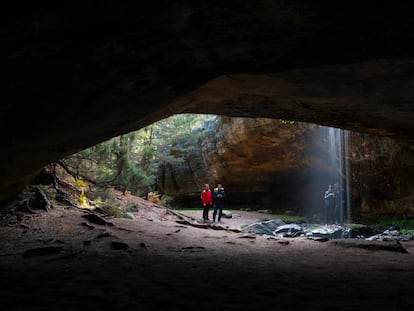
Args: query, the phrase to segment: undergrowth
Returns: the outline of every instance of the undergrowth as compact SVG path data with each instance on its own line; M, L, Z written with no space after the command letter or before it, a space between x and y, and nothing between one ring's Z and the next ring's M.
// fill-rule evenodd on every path
M380 231L382 231L392 227L397 228L403 233L413 233L414 231L414 219L404 218L406 219L399 219L394 218L390 219L382 219L370 226L375 230Z

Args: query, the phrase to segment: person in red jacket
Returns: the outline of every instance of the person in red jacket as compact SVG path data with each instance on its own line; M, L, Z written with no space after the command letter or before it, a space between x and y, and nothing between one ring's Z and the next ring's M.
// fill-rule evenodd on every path
M209 219L208 214L213 202L212 193L210 189L209 184L205 184L204 187L204 188L201 193L201 199L203 207L203 220L205 221L209 221Z

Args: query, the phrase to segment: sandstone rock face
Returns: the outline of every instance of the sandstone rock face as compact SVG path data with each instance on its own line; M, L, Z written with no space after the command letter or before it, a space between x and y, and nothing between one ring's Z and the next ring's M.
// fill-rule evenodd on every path
M11 198L27 184L44 165L115 136L140 128L174 113L186 112L209 113L240 117L272 117L311 122L396 137L410 141L414 140L413 110L414 30L409 2L395 2L390 5L362 3L347 3L269 0L257 1L153 1L103 2L85 0L79 5L66 1L31 4L23 7L17 2L9 2L2 11L0 32L4 43L0 60L3 78L0 88L0 202Z
M316 217L323 222L324 212L323 194L328 184L336 182L339 167L333 166L327 161L330 152L325 136L321 136L321 129L319 125L303 123L284 124L274 119L236 118L224 117L209 121L203 129L205 135L189 153L181 151L186 143L179 144L173 148L173 155L184 160L181 165L160 166L158 182L161 192L175 197L180 204L196 207L200 205L200 192L204 183L210 183L213 187L219 182L223 184L228 195L226 200L228 205L258 209L268 209L283 213L290 211L311 217ZM349 164L350 204L352 219L374 219L378 216L414 216L414 199L411 195L414 191L414 181L412 177L414 170L414 146L396 141L359 133L350 133L349 138L349 152L346 156Z
M351 152L350 156L351 160L352 184L353 210L355 214L360 215L362 219L367 218L376 218L380 216L403 218L414 217L414 181L412 177L414 173L414 146L390 139L377 137L370 135L353 133L351 137Z
M174 152L175 156L183 158L183 164L178 166L165 166L161 167L158 180L160 189L163 193L175 196L185 204L199 205L200 192L204 183L209 183L212 187L221 182L229 194L227 204L256 208L270 207L274 210L297 210L308 205L320 205L320 195L316 198L305 197L305 192L311 191L304 186L312 176L312 172L316 165L319 171L328 178L329 172L325 172L320 160L312 151L315 147L317 125L304 123L284 124L277 119L235 118L224 117L218 119L217 123L211 122L204 127L205 137L198 142L198 146L190 154ZM319 185L320 193L325 185ZM174 181L180 180L179 184Z

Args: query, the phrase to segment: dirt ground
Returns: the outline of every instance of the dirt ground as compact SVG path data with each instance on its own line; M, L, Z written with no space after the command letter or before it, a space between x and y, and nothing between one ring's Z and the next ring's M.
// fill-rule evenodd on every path
M263 213L234 212L241 216L224 220L221 227L198 228L184 222L166 210L147 203L134 212L135 219L112 218L101 224L86 210L56 205L50 212L18 214L0 226L0 310L291 310L409 310L414 304L414 241L400 243L407 253L375 246L382 245L395 245L396 241L368 242L357 240L343 242L336 240L321 242L304 238L279 238L217 229L236 228L263 218ZM201 212L185 212L193 218L201 217Z

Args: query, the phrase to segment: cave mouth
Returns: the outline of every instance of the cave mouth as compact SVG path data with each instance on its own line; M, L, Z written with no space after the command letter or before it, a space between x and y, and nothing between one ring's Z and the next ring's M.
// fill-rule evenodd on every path
M281 201L295 201L291 198L300 191L300 197L295 204L300 201L307 202L293 209L296 213L302 207L301 214L308 216L318 211L327 184L337 185L343 192L336 191L336 195L342 203L329 222L343 225L345 213L350 223L350 200L345 200L345 194L349 195L349 161L347 157L349 137L348 131L312 124L308 126L294 121L279 119L263 119L222 117L214 115L181 114L160 121L138 131L120 136L66 158L59 162L74 177L79 176L94 185L104 185L103 171L115 171L107 175L106 179L111 181L107 186L111 185L119 190L147 198L155 192L168 198L161 202L173 201L176 206L186 207L199 206L199 193L206 182L213 188L223 179L233 194L228 199L228 206L233 209L240 207L254 210L269 208L269 200L277 202L279 212L292 212L291 204ZM279 155L277 149L283 144L292 143L297 144L306 144L307 148L299 151L304 152L303 158L283 159L292 155L280 155L286 151L281 150ZM203 154L204 146L210 144L217 146L223 144L222 153L235 153L230 159L220 158L229 163L213 163L207 168L205 163L214 161L212 157L221 156L213 150ZM252 140L263 141L271 146L254 151L253 155L246 155L241 153L251 153L251 149L242 152L234 150L240 145L250 144ZM222 136L231 135L236 138L229 142L217 140L209 141L208 137L214 136L216 132L225 130L230 127ZM261 157L260 153L264 153L270 150L282 162L277 169L272 166L273 157ZM175 174L173 166L186 169L188 174L179 174L171 177L171 181L165 181L165 174ZM152 184L141 185L147 181L137 175L146 173ZM223 168L230 177L210 172ZM295 126L304 127L303 133L295 134ZM289 141L280 140L280 135L290 135ZM310 160L316 163L294 163L292 168L292 162ZM263 180L257 179L258 174L269 175ZM196 153L200 154L204 163L200 163L193 157L201 157ZM109 152L108 159L101 159L104 152ZM135 176L125 176L135 169L139 171L134 171ZM238 166L247 167L245 171L237 170ZM234 133L238 131L249 132L247 135ZM103 161L113 161L112 167ZM298 135L298 143L294 141L294 135ZM125 180L115 178L121 174ZM312 184L318 184L318 188L311 188ZM170 172L163 170L170 165ZM318 216L327 222L326 216ZM272 172L267 174L266 165ZM292 146L293 154L298 151ZM231 128L232 124L236 124L237 128ZM120 151L124 146L128 151ZM315 197L316 191L322 195ZM121 158L119 152L124 152Z
M214 188L218 181L224 184L228 195L225 208L237 215L239 210L268 212L262 217L257 217L256 221L270 220L278 217L288 224L296 223L303 224L304 231L299 231L293 226L278 235L291 235L307 234L308 236L338 238L374 235L368 226L376 222L371 217L351 219L351 206L360 212L361 201L358 183L355 187L351 176L365 175L362 165L351 171L351 151L359 147L357 142L353 148L351 137L359 134L336 128L281 119L247 118L222 117L215 115L182 114L171 117L135 132L128 133L87 149L53 164L51 169L56 170L56 165L72 179L71 186L77 190L75 204L85 207L95 206L114 217L134 217L138 203L127 201L120 206L121 199L108 192L108 187L113 187L126 195L136 195L157 204L171 207L175 209L186 208L193 210L200 210L200 192L206 180ZM169 161L168 171L146 171L142 169L152 169L158 165L157 161ZM206 145L220 146L225 146L223 151L210 150L200 156ZM232 136L231 141L220 142L214 134L224 132L221 139ZM189 216L198 221L201 216L201 211ZM324 197L329 184L332 188L331 196ZM224 171L221 175L211 175L211 172ZM149 153L148 148L152 143L154 148ZM170 175L170 180L166 182L166 172ZM45 182L50 182L54 178L49 176ZM144 188L138 184L148 182ZM131 171L136 175L126 176ZM356 223L367 224L362 227ZM249 147L243 150L241 145ZM260 154L269 154L266 158ZM276 168L274 162L280 162ZM388 228L384 224L381 229ZM332 195L335 199L329 201Z
M168 206L166 200L173 202L174 195L179 198L173 208L186 207L198 211L190 217L197 222L201 217L200 192L206 180L214 188L218 182L224 184L227 191L226 208L238 215L238 210L265 211L265 215L256 217L256 222L265 222L280 216L287 224L320 225L300 232L293 226L285 228L277 235L294 237L301 234L310 237L332 239L374 235L369 227L374 221L368 217L372 210L368 210L367 223L361 218L352 219L351 210L361 214L361 207L369 197L363 198L358 190L366 181L354 177L366 175L367 165L360 165L351 170L351 154L365 146L364 157L381 149L380 164L387 163L385 144L394 147L388 140L383 146L367 148L370 144L377 144L379 138L321 125L283 119L253 118L237 118L224 116L187 114L176 115L140 130L119 136L45 167L44 171L54 172L57 166L73 180L68 183L71 187L73 205L83 207L98 206L99 210L114 217L133 217L139 204L127 201L122 208L117 208L122 198L112 195L111 201L104 202L109 193L98 186L104 179L116 182L104 185L115 187L125 196L135 194L155 204ZM135 185L150 180L157 188L135 188L139 192L135 193L125 183L126 173L116 171L120 164L124 164L129 151L134 157L125 168L125 172L131 169L131 165L153 168L150 160L158 161L168 159L172 184L168 185L162 174L154 173L152 180L140 171L128 181ZM47 186L37 190L33 197L20 201L22 209L31 212L30 200L41 205L53 198L61 197L61 193L48 193ZM208 168L215 172L219 168L225 172L220 175L210 175L211 171L201 174L194 168L201 167L198 157L210 164ZM330 208L325 205L324 194L330 184L333 194L340 199L332 201ZM55 183L54 176L40 174L35 182L48 185ZM105 152L109 152L103 162L116 159L111 167L105 166L100 172L97 155L102 158ZM156 145L152 152L148 154L148 145L162 138L165 144ZM196 155L207 145L216 146L206 155ZM232 141L218 142L215 133L222 133L221 139L231 137ZM372 181L368 180L376 195L380 191ZM141 149L131 144L138 136ZM268 167L274 171L264 179L257 178L268 173ZM398 160L399 150L388 157ZM387 230L393 223L384 224L379 229ZM224 222L222 229L242 229L230 227ZM181 172L173 171L174 165L180 168ZM396 175L395 165L389 168ZM94 172L94 177L87 176L89 171ZM384 199L385 208L389 208L389 203ZM261 154L269 154L268 158L261 158ZM302 165L292 165L292 159ZM366 163L376 159L368 157ZM290 165L287 171L283 165ZM355 187L351 174L357 183ZM274 162L280 162L276 168ZM194 176L203 176L197 180ZM206 140L209 136L213 142ZM101 178L97 183L96 176ZM379 168L374 164L374 170ZM192 121L187 123L182 120Z
M70 310L74 307L101 310L117 309L180 310L193 309L195 304L202 302L201 309L222 308L246 310L278 306L283 309L300 308L307 310L322 310L339 304L343 309L361 308L365 309L402 308L412 304L412 267L414 248L412 241L369 241L362 239L339 239L333 235L326 239L326 231L319 236L274 236L249 232L234 232L228 227L230 220L224 219L222 224L209 227L187 217L179 217L158 206L155 201L140 199L142 214L136 212L134 220L116 217L105 217L86 208L71 207L63 204L41 212L28 205L19 206L30 210L18 210L13 219L8 219L8 224L0 227L0 270L2 277L2 306L11 310L28 304L35 310L58 308ZM338 167L337 156L343 154L344 148L338 152L325 148L325 153L319 157L325 168ZM74 181L72 189L77 206L80 202L83 183ZM332 146L328 138L344 140L328 129L325 138L317 140L328 146ZM339 173L336 168L331 175L323 174L313 175L317 179L323 176L324 188L327 175L335 180ZM118 191L115 200L119 202L132 195L128 192ZM314 154L323 149L312 143ZM331 165L325 156L333 156ZM45 178L45 185L54 180ZM201 208L196 217L201 219ZM38 188L46 194L48 189ZM319 191L317 197L323 202ZM325 298L319 299L322 291ZM53 171L53 166L46 168Z

